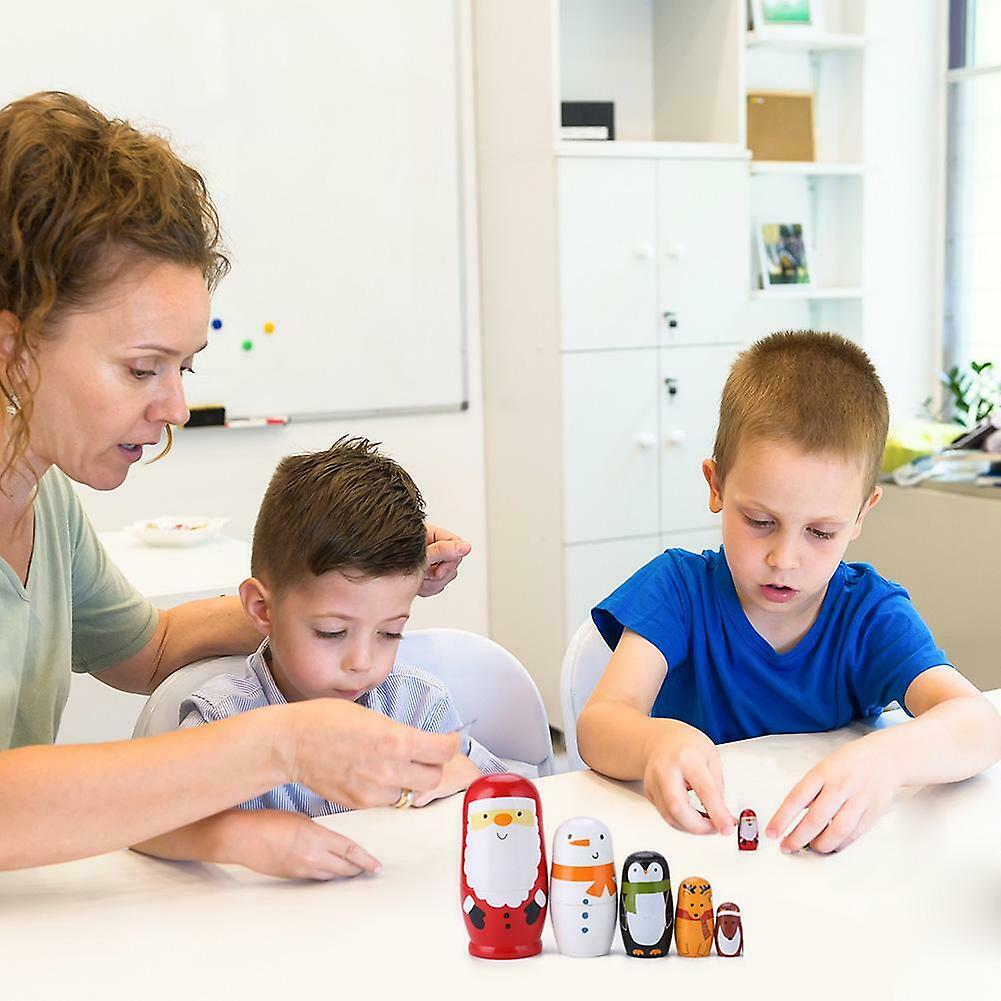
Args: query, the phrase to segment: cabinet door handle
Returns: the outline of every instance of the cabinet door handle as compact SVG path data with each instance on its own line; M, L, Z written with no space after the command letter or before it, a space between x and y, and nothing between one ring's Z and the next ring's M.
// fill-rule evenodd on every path
M676 260L682 259L686 254L686 248L684 244L678 241L671 241L665 244L664 252L666 257Z
M637 445L642 449L646 450L654 448L657 443L657 437L652 431L640 431L635 434L634 439Z
M679 325L678 317L676 312L671 310L664 310L662 314L668 328L673 330L676 329Z
M635 251L635 255L642 260L653 260L656 254L655 247L649 243L643 243L636 246Z
M678 381L676 378L666 377L664 381L668 394L673 397L677 395L678 391Z
M675 446L683 444L686 441L687 435L685 430L681 428L672 428L667 434L666 439L669 445Z

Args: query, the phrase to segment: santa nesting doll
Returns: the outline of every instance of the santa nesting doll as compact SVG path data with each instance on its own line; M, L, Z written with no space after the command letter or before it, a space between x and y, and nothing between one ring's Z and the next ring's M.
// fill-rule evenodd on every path
M737 833L738 847L740 851L753 851L757 850L759 843L758 821L755 811L751 809L745 809L740 812Z
M513 773L482 776L471 784L465 795L463 809L462 863L460 877L461 903L470 940L469 951L473 956L492 959L528 958L541 952L541 935L546 915L547 866L539 794L532 782Z

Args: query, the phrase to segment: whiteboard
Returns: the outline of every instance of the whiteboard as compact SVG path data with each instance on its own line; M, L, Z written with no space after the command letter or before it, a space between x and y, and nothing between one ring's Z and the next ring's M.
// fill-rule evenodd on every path
M467 399L462 67L459 0L208 0L145 4L129 0L8 5L4 13L0 104L39 90L64 90L80 95L103 112L168 135L174 147L203 173L219 211L233 268L214 297L209 346L198 358L187 388L191 405L223 403L229 416L316 416L461 408Z

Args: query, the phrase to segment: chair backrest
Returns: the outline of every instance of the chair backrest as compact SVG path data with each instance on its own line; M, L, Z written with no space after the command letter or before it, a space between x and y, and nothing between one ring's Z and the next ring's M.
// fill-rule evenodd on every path
M397 662L424 669L442 680L449 687L456 710L463 721L477 720L468 733L500 758L533 766L540 776L552 774L555 768L549 724L542 699L531 676L514 655L487 637L457 629L426 629L405 633L397 653ZM244 674L246 657L232 656L198 662L179 669L162 682L149 698L135 725L133 737L147 736L176 729L181 701L218 674Z
M182 701L216 675L225 674L242 675L246 668L246 656L226 656L196 662L179 669L167 677L150 696L139 715L132 734L133 738L149 736L177 729L179 722L179 711Z
M487 637L458 629L437 628L405 632L397 653L397 662L421 668L438 677L447 685L460 718L465 722L477 720L470 730L471 736L501 758L534 766L540 777L553 774L555 767L548 717L538 688L526 669L513 654Z
M611 651L589 617L577 630L566 651L562 663L560 687L564 730L569 770L582 770L588 767L579 754L576 729L578 716L600 679L611 657Z

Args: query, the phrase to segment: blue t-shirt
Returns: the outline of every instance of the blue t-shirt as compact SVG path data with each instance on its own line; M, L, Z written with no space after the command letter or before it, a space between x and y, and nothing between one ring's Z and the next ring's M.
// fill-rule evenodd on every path
M778 654L749 622L740 604L723 549L698 555L679 549L668 550L639 570L592 611L593 621L612 650L627 627L660 649L669 667L650 716L677 719L699 728L717 744L772 733L818 732L841 727L859 718L876 716L894 699L904 706L904 695L912 680L926 669L949 663L902 587L881 577L869 564L840 562L831 580L816 621L794 649Z

